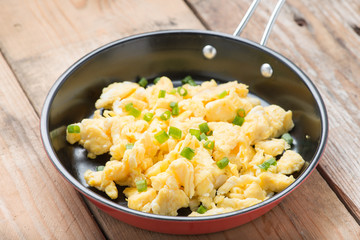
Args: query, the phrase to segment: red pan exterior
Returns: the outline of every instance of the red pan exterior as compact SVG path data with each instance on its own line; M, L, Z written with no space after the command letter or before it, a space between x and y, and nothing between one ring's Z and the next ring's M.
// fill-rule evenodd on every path
M172 234L186 235L201 234L212 233L227 230L242 225L251 221L265 214L279 203L281 199L270 203L263 207L240 215L230 216L232 217L216 218L213 220L191 221L182 221L164 220L153 218L151 219L122 212L117 211L91 198L87 198L92 202L98 207L105 212L114 217L124 222L133 226L147 230L163 233Z

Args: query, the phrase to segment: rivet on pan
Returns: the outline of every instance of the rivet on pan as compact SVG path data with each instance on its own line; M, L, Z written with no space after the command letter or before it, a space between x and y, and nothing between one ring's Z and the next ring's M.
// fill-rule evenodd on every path
M262 64L262 65L260 69L261 73L264 77L269 78L272 76L273 72L273 70L271 66L269 65L271 64L266 63Z
M214 49L214 47L210 45L207 45L203 48L202 52L203 50L203 54L205 58L209 59L213 59L216 56L217 52L215 47Z

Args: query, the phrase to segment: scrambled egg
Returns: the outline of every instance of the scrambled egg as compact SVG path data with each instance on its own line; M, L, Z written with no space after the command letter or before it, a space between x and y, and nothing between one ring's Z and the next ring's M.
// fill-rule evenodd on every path
M248 97L248 87L235 81L219 85L213 80L197 85L188 83L178 88L174 88L171 79L162 76L157 83L146 88L131 82L114 83L105 88L95 105L97 109L92 119L85 119L68 127L66 139L71 145L77 142L87 150L89 159L108 152L112 156L105 166L96 170L86 170L85 177L87 184L105 192L111 199L116 199L118 195L117 185L128 187L124 190L130 208L149 213L176 216L179 209L189 207L193 212L188 216L198 216L216 214L242 209L261 202L288 187L295 179L291 174L301 170L304 164L303 158L297 153L291 150L291 145L280 136L294 128L291 111L286 111L277 105L261 106L258 100Z

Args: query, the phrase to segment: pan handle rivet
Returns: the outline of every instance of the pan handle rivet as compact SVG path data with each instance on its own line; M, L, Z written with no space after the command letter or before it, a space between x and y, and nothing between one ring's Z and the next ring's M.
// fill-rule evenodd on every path
M217 52L216 48L214 48L214 47L210 45L206 45L203 49L202 51L205 58L208 59L212 59L216 56Z
M273 70L271 66L269 65L271 64L266 63L262 64L262 65L260 69L261 73L264 77L269 78L272 76L273 72Z

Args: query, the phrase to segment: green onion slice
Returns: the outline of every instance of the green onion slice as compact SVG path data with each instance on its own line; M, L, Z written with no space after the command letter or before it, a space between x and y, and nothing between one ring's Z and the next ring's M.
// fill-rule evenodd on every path
M128 143L130 144L126 144L125 148L126 146L126 150L132 149L134 146L134 144L132 143Z
M193 80L191 76L187 76L182 80L182 84L188 84L192 86L197 86L196 82Z
M178 107L178 103L176 102L171 102L170 104L170 108L173 108Z
M189 133L194 136L200 141L201 141L200 136L201 132L200 134L200 130L196 129L189 129Z
M145 113L143 119L148 122L150 122L152 119L154 115L154 114L150 112L146 112L148 113Z
M172 110L172 115L175 116L179 115L180 110L179 107L174 107Z
M169 91L169 95L170 94L174 95L176 93L176 89L173 89Z
M190 148L191 147L184 147L180 154L182 156L188 159L188 160L192 160L192 159L195 155L195 150Z
M159 82L160 78L161 77L156 77L158 78L155 78L153 82L155 83L153 84L157 84Z
M184 97L185 96L189 93L188 92L185 88L181 87L180 87L176 89L178 90L176 91L180 94L179 95Z
M225 97L228 93L226 90L222 92L223 93L218 94L218 96L220 99Z
M138 83L141 87L145 88L147 86L148 82L146 78L144 77L142 77Z
M125 109L126 111L130 111L133 107L133 103L129 103L125 105Z
M208 139L205 133L202 133L200 136L200 141L203 140L207 140Z
M229 163L229 159L226 157L225 157L220 160L216 162L217 166L221 169L224 169Z
M166 94L166 91L164 90L160 90L159 93L158 98L164 98Z
M191 76L187 76L182 80L182 84L186 84L190 81L194 81L193 80Z
M140 180L136 182L136 185L138 192L143 192L147 190L147 183L145 179L144 180Z
M169 119L170 119L171 115L171 112L168 110L166 111L160 115L160 119L164 120L165 121Z
M210 130L209 126L208 126L207 122L200 124L199 127L201 133L205 133L205 134L209 132Z
M134 107L133 104L134 103L129 103L125 105L125 109L128 113L136 118L140 116L141 115L141 111Z
M290 145L293 143L293 139L289 133L284 133L286 134L283 134L281 138L284 140Z
M135 117L136 118L140 116L141 115L141 111L137 109L134 107L129 111L129 114Z
M243 117L237 116L236 116L233 121L232 123L235 125L242 126L244 122L245 119Z
M183 132L179 129L175 127L170 126L169 129L168 134L175 139L181 139L182 133Z
M240 117L244 118L246 114L244 109L242 108L237 110L237 115Z
M204 145L205 148L211 150L214 148L214 141L211 141L209 140L205 142Z
M97 166L96 170L99 171L103 171L105 166Z
M197 210L198 213L200 214L204 214L207 210L207 208L202 205L200 205L200 206Z
M154 138L161 144L167 141L169 138L168 134L163 130L160 131L154 135Z
M70 133L80 133L80 128L79 126L75 124L70 124L72 125L68 125L67 128L67 132Z
M258 167L262 169L267 171L268 169L271 165L275 166L277 165L277 161L272 157L270 158L262 163L263 164L258 165Z

